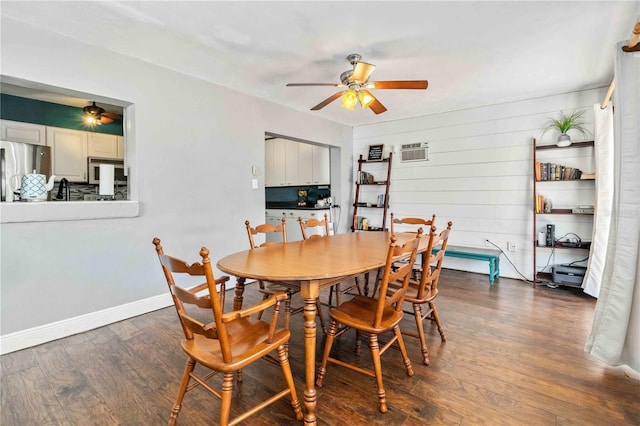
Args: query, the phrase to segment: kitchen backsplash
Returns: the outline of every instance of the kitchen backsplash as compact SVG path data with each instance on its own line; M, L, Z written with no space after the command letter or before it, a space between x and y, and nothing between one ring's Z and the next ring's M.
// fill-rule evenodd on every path
M98 194L98 185L85 184L79 183L69 183L70 195L70 201L85 201L85 195L90 196L94 196ZM127 189L125 185L116 187L115 192L114 190L116 200L127 200ZM52 198L55 198L58 192L59 186L57 182L51 192Z
M272 203L276 203L280 204L285 203L290 203L295 206L302 199L299 196L300 191L306 191L306 201L312 205L316 203L318 199L330 197L331 195L331 190L330 185L309 185L305 186L270 187L265 188L265 200L267 204Z

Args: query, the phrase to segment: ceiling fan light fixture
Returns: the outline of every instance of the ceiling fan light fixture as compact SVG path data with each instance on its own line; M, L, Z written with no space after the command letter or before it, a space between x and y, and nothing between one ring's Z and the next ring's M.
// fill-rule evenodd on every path
M101 116L105 111L102 107L97 106L95 102L92 102L92 105L87 106L82 109L83 113L83 119L86 124L93 126L102 124L101 120Z
M343 95L342 96L342 107L347 109L354 110L355 106L356 105L358 100L356 91L352 89L348 89L350 90L345 91Z
M370 106L373 101L374 103L375 97L367 90L361 90L358 95L359 95L360 105L361 103L362 108L366 108Z

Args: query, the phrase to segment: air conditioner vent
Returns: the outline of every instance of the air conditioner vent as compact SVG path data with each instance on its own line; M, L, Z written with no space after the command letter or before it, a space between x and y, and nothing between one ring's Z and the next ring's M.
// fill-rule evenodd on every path
M421 142L423 143L402 144L400 152L401 152L401 162L425 161L429 161L428 154L428 142Z

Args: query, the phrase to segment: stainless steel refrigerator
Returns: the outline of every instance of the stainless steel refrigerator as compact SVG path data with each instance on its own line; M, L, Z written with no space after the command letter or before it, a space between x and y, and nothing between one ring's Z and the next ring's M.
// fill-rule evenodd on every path
M22 175L35 172L39 174L45 174L47 181L52 173L51 147L46 146L29 144L16 142L0 141L0 180L1 202L7 202L7 195L10 195L14 187L20 187ZM19 195L17 193L12 200L19 201ZM50 199L50 191L47 199Z

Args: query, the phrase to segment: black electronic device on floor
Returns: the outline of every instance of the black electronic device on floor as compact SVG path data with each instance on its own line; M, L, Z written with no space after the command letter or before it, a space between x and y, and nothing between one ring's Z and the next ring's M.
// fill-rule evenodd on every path
M569 264L565 265L556 265L552 267L552 282L563 285L577 287L581 286L585 276L586 271L587 267L577 266Z

